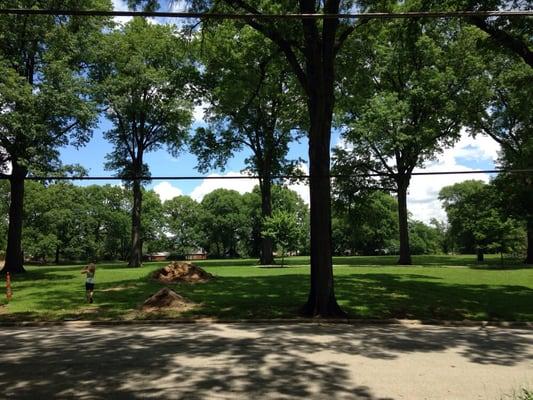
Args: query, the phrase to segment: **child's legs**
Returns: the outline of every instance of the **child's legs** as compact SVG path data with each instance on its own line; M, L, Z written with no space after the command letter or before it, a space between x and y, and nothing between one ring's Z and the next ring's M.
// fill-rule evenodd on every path
M90 283L86 283L86 297L87 301L91 302L93 298L94 286L94 284Z

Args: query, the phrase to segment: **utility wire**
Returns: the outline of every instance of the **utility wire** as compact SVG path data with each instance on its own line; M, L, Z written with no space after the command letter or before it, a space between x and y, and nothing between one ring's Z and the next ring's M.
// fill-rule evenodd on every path
M486 18L491 17L522 17L533 16L533 10L505 11L462 11L424 12L401 12L387 13L383 12L367 13L347 13L329 14L311 13L307 14L297 13L278 14L258 13L259 14L247 13L242 14L230 13L190 12L158 12L136 11L112 11L90 10L44 9L30 9L4 8L0 10L0 14L15 15L40 15L63 16L94 16L117 17L138 17L196 19L226 19L249 20L286 20L317 19L321 20L334 19L394 19L417 18L459 18L482 17Z
M30 180L36 181L45 180L85 181L91 180L96 181L123 180L122 181L147 180L225 180L260 179L259 175L240 175L238 176L143 176L130 178L126 177L108 176L29 176L23 179ZM510 174L528 174L533 173L533 169L492 169L490 170L447 171L421 172L414 172L409 175L414 176L425 176L479 174L512 173ZM358 174L332 174L328 176L331 178L347 178L370 177L382 177L393 176L393 174L387 173L362 173ZM294 180L309 179L311 175L278 175L271 178L275 179ZM0 174L0 180L9 180L12 176L4 174Z

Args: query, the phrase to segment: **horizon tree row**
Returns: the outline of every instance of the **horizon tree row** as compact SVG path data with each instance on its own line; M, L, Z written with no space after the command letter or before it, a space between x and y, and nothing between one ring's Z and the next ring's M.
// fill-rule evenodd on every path
M184 259L186 255L201 250L205 250L209 258L227 258L260 257L262 234L268 234L273 240L273 248L280 257L287 253L309 255L308 225L309 221L308 208L296 192L275 184L272 188L274 215L263 223L260 187L256 186L253 191L242 195L232 190L218 189L205 196L200 203L184 195L164 201L152 190L143 189L144 209L142 220L141 242L143 259L153 252L170 252L170 259ZM132 198L132 188L109 185L78 186L64 182L47 183L32 181L27 184L23 220L23 244L25 261L37 263L63 263L80 261L129 260ZM409 218L409 231L413 254L471 254L496 253L521 254L525 248L525 222L506 215L506 201L500 178L489 184L478 181L467 181L443 188L440 196L448 215L448 224L434 220L428 224ZM382 191L374 191L367 194L345 198L336 193L333 208L333 253L338 256L357 255L399 255L398 201L392 196ZM9 193L6 181L0 183L0 246L4 249L7 234ZM0 261L6 254L0 249Z
M23 231L22 240L25 261L37 263L102 260L129 260L131 248L130 244L131 232L132 188L109 185L79 186L64 182L47 183L31 181L26 183L26 199L23 212ZM255 187L253 191L242 195L233 190L219 189L209 193L199 203L188 196L179 196L163 202L153 190L142 189L145 207L142 216L140 238L142 255L157 252L170 252L173 259L183 259L185 255L202 248L213 258L258 257L261 249L261 236L263 220L261 216L261 199L259 187ZM276 184L273 188L273 209L294 217L295 229L290 239L294 245L290 250L306 255L309 251L308 234L308 208L296 192ZM0 182L0 199L7 200L0 205L0 244L4 249L8 223L9 191L6 182ZM6 254L0 249L0 260ZM274 239L273 246L277 249L277 243Z

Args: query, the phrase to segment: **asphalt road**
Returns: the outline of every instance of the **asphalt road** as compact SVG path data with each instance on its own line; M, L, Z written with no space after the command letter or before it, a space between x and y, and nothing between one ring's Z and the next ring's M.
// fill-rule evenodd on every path
M0 328L0 398L54 399L58 398L107 399L169 398L174 399L503 399L525 386L533 389L533 330L486 327L451 327L407 325L251 324L196 324L92 326L81 323L70 323L62 326Z

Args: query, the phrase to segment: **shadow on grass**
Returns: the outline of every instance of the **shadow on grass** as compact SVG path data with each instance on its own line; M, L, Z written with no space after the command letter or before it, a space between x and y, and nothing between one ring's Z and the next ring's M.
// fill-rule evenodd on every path
M500 258L495 256L488 256L483 263L478 263L475 255L421 255L417 256L413 256L413 266L442 267L467 267L475 269L533 269L533 265L523 264L522 260L505 258L502 266ZM398 256L357 256L353 257L334 257L333 261L335 265L362 266L370 266L374 267L387 266L397 266Z
M483 263L477 263L475 255L419 255L413 257L413 266L450 267L467 267L475 269L533 269L533 265L524 264L521 259L504 258L503 266L499 256L488 255ZM397 266L398 256L353 256L345 257L341 256L333 257L333 262L334 266L363 266L368 267L393 266ZM201 260L189 261L201 267L261 267L257 259L209 259L207 260ZM79 268L85 264L72 264L68 265L30 267L32 271L42 271L46 272L55 271L64 271L75 266ZM297 256L284 259L284 266L308 266L310 262L309 256ZM124 262L99 263L98 268L111 269L133 269ZM143 267L149 267L164 266L172 261L162 261L160 262L147 262L143 263ZM276 266L281 268L281 259L276 259Z
M441 278L420 274L355 273L336 276L335 287L337 299L352 318L388 318L456 320L468 319L479 320L533 321L533 289L516 285L456 284L442 282ZM298 308L305 302L308 292L308 275L290 273L290 268L286 274L274 276L224 277L219 276L205 284L176 284L168 286L199 305L196 309L182 313L183 317L207 317L233 319L244 318L291 318L297 316ZM150 295L158 291L163 285L146 277L138 279L130 279L97 284L94 307L83 304L84 291L82 285L77 291L71 290L47 288L41 292L37 289L27 294L28 301L58 318L84 312L83 317L88 319L101 318L125 318L126 314L136 310ZM93 307L97 311L89 312Z
M0 389L7 398L166 398L197 399L216 398L349 399L386 400L395 397L377 397L371 388L360 383L356 369L358 357L386 360L393 360L411 353L425 353L429 357L434 353L453 348L468 361L479 364L513 366L531 359L531 339L524 332L434 327L426 329L305 324L276 326L255 324L229 325L119 326L95 328L64 328L4 329L0 331L0 341L10 344L0 353Z

